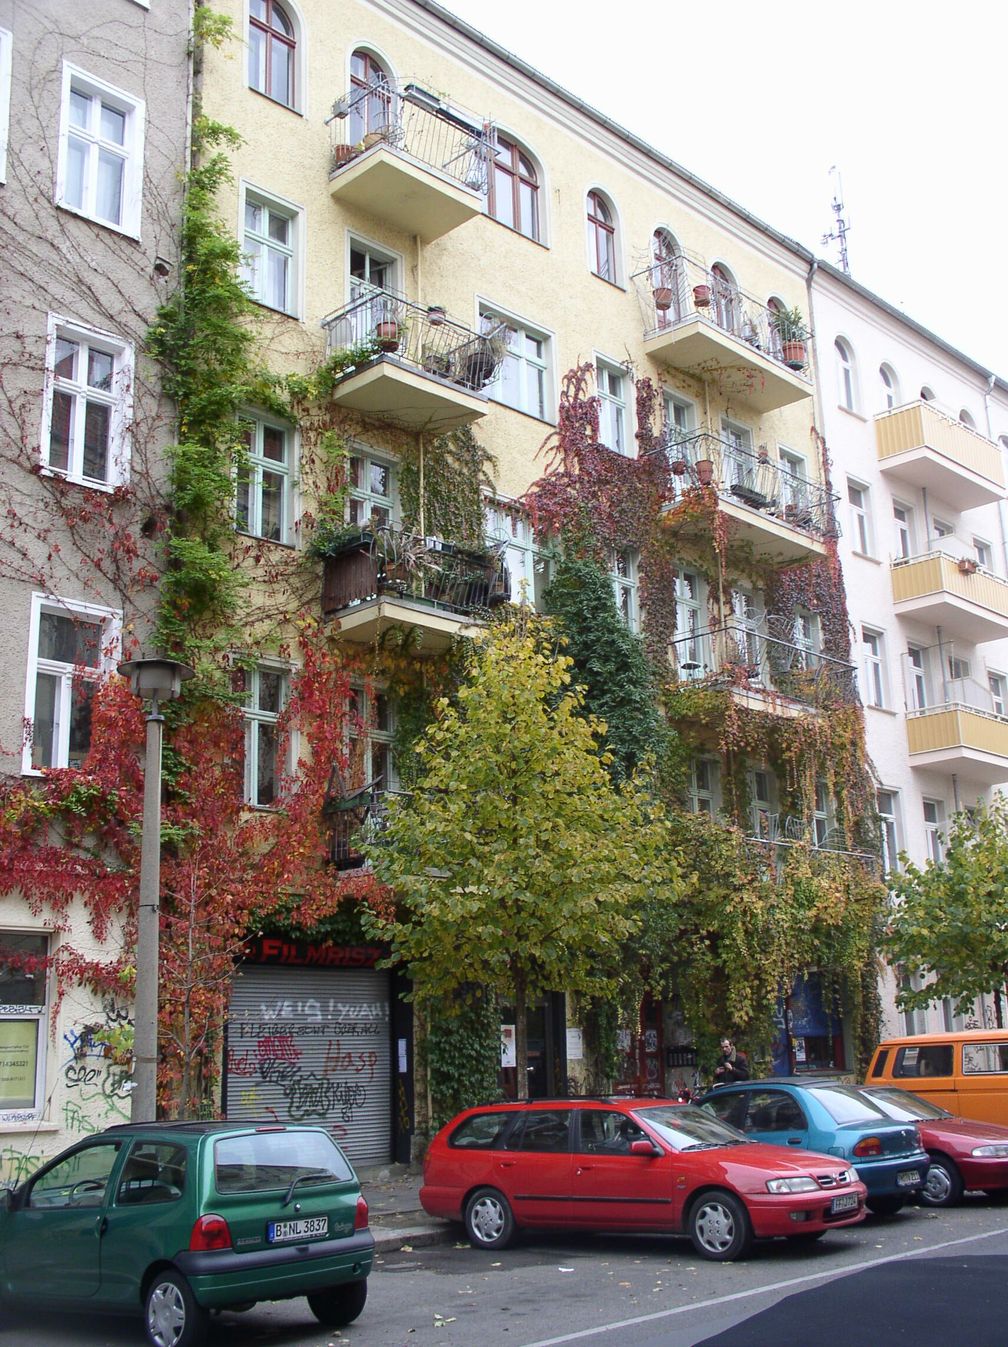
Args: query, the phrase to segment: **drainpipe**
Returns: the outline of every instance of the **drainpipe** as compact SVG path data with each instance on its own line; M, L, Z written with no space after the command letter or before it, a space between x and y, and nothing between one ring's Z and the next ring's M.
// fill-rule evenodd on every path
M1008 524L1006 524L1006 502L1003 496L997 501L997 511L1001 550L1006 575L1008 575ZM987 436L993 443L993 432L990 403L991 396L996 381L996 377L993 373L989 375L984 393L984 407ZM1002 468L1004 468L1004 454L999 443L998 447Z
M954 810L957 814L960 809L960 803L958 787L958 776L954 772L951 777L953 793L953 802Z
M812 284L819 265L817 258L812 258L806 278L807 307L809 316L809 338L808 349L811 354L811 363L813 379L813 428L819 433L824 421L820 401L822 393L819 375L819 365L816 328L813 319L813 295ZM826 484L824 480L821 484L825 489Z

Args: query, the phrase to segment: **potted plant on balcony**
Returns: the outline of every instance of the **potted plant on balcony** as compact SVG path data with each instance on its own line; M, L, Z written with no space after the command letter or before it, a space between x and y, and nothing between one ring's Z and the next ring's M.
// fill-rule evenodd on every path
M711 300L711 288L709 284L702 283L694 286L693 291L694 304L698 308L705 308L710 306Z
M339 169L356 157L358 153L358 147L351 144L336 144L333 149L333 165L334 169Z
M976 573L978 569L978 562L972 558L964 557L958 558L957 567L960 573L967 575Z
M672 306L674 295L671 287L663 285L654 286L653 293L653 298L655 307L658 311L665 312L669 310Z
M789 309L776 309L771 311L771 322L780 346L781 359L788 367L797 370L803 369L806 362L806 343L809 333L803 314L799 308L793 307Z
M709 459L700 459L695 464L695 470L698 483L703 487L710 486L713 480L714 462Z
M427 320L431 326L440 326L446 321L446 310L444 306L440 304L432 304L427 307Z
M378 321L375 327L375 340L379 349L384 352L389 353L397 350L400 343L400 327L398 322L394 317L388 316Z

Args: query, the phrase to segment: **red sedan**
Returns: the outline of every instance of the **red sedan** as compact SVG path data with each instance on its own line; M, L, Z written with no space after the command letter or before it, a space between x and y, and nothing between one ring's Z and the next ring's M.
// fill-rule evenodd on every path
M463 1222L473 1246L496 1250L510 1243L518 1229L529 1227L688 1234L700 1256L720 1261L744 1257L755 1238L819 1239L831 1227L855 1224L864 1218L866 1189L845 1161L805 1151L788 1153L776 1146L758 1143L703 1110L670 1100L598 1099L543 1100L466 1109L436 1134L425 1157L421 1204L430 1215Z
M917 1123L923 1145L930 1155L931 1164L920 1197L922 1204L938 1207L950 1206L960 1202L965 1189L980 1189L992 1194L1008 1188L1008 1127L989 1122L960 1118L914 1093L896 1087L865 1085L859 1089L889 1116L900 1121L913 1121Z

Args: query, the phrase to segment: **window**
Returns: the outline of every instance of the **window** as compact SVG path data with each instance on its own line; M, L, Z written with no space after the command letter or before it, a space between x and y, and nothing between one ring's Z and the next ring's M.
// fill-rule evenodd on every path
M395 488L395 474L392 465L363 451L351 454L348 466L350 495L349 502L349 522L356 525L384 528L390 527L395 523L396 511L394 498Z
M967 428L975 430L976 426L975 420L967 409L963 408L959 410L958 418L959 422Z
M763 674L765 647L765 613L762 602L762 596L743 586L738 586L732 589L730 596L732 642L729 646L729 662L747 666L749 679L759 678Z
M56 197L57 204L128 234L140 237L143 166L144 103L65 63L63 67L63 94Z
M112 338L50 317L46 353L46 370L41 461L48 470L82 484L112 488L126 482L129 476L127 427L132 415L133 348Z
M936 401L936 396L933 390L926 385L921 387L920 392L920 399L925 402L932 402Z
M696 409L693 403L677 395L665 392L664 397L664 416L665 426L671 442L690 437L696 430Z
M727 268L716 263L711 269L715 321L723 329L737 335L741 333L741 300L737 283Z
M679 568L676 573L674 582L675 602L675 643L676 661L680 678L687 680L703 678L709 671L709 654L702 616L703 608L703 581L698 573Z
M944 804L940 801L925 799L922 803L925 834L925 846L927 858L936 864L940 864L943 859L943 840L942 831L944 820Z
M840 406L849 411L856 411L858 407L856 368L852 348L841 338L836 338L835 343L839 389Z
M882 633L863 626L861 632L862 641L863 697L864 704L871 707L882 708L886 706L886 683L884 663L884 641Z
M9 131L9 119L12 73L12 35L8 30L0 29L0 184L6 181L6 165Z
M29 731L22 762L23 771L37 771L49 767L80 767L90 747L91 701L97 679L113 665L118 651L121 614L93 605L68 602L37 593L32 596L25 716Z
M543 420L553 413L550 371L550 338L517 320L480 308L481 328L485 331L499 330L500 325L504 324L505 354L495 380L486 387L489 398Z
M883 404L884 409L890 410L899 404L899 386L897 377L893 369L888 364L881 364L879 371L879 375L882 388Z
M912 710L925 710L930 703L928 691L928 676L926 652L923 648L911 645L907 651L909 674L909 683L910 703Z
M881 858L884 875L900 869L899 858L900 847L898 837L897 792L881 789L877 793L877 806L880 823Z
M937 539L948 538L954 537L954 529L952 524L935 516L932 520L934 534Z
M813 829L814 845L818 848L827 848L834 839L835 819L835 805L826 780L822 778L816 778L814 785L813 814Z
M587 218L589 261L590 268L594 274L605 280L615 283L617 279L617 260L615 214L611 206L600 192L589 192L587 200Z
M350 278L349 285L351 302L364 297L390 291L395 291L398 271L396 258L360 240L351 238L349 257ZM385 306L381 304L375 308L373 316L376 323L385 315Z
M798 667L805 669L815 669L819 663L818 656L821 652L821 634L818 614L803 608L796 609L793 630L793 643L798 653Z
M237 473L236 506L236 527L239 532L279 543L289 543L291 533L292 457L290 432L282 427L256 419L241 420L241 432L246 454L240 461Z
M498 133L491 173L489 177L488 208L490 215L499 222L534 240L540 239L538 179L535 165L530 157L514 143Z
M44 1100L46 1029L48 1017L47 990L49 981L46 966L49 950L49 936L3 929L0 933L0 1047L5 1069L0 1075L0 1121L29 1121L42 1108Z
M119 1155L121 1142L103 1140L92 1143L66 1157L56 1160L32 1179L24 1200L25 1207L44 1209L47 1213L57 1209L72 1207L74 1211L84 1208L101 1208L105 1201L106 1188Z
M992 710L996 715L1003 716L1008 715L1008 679L1004 674L991 672L987 674L991 697Z
M993 551L991 545L987 541L973 536L972 543L978 565L989 571L993 569Z
M638 560L637 553L631 549L611 549L609 555L609 569L617 608L626 626L633 632L639 632L640 622L638 600Z
M255 807L271 807L277 803L281 778L289 771L289 765L278 757L278 721L289 699L289 671L275 666L260 665L253 668L238 671L238 690L245 692L245 802Z
M252 298L267 307L295 316L299 309L299 265L301 213L298 207L271 198L247 187L244 192L242 278Z
M763 767L756 767L749 770L750 808L752 835L763 840L771 840L777 835L777 818L775 808L776 783L772 773Z
M550 580L550 570L548 560L541 552L536 542L530 520L514 506L489 503L486 508L486 534L488 542L504 544L504 563L507 569L510 585L511 602L530 604L538 610L542 609L543 594Z
M910 507L894 502L893 507L893 514L895 530L895 554L897 559L906 560L914 555L914 528L913 513Z
M683 266L678 245L668 229L658 228L653 232L651 246L651 285L658 327L663 328L679 320L683 311Z
M348 143L355 145L363 141L365 135L384 133L388 127L391 115L390 76L381 64L367 52L358 50L351 55L351 104L348 137Z
M384 690L357 686L350 690L349 729L351 761L356 765L356 777L362 785L385 791L395 791L398 786L398 774L393 757L393 742L395 730L395 718L390 699Z
M872 556L872 532L868 488L848 478L847 488L852 534L852 544L855 551L867 556Z
M782 470L780 480L780 502L783 507L784 518L790 522L801 524L812 518L808 481L807 463L804 456L778 445L779 460Z
M599 401L599 433L601 442L612 451L628 456L630 452L627 423L627 376L623 367L598 359L596 365L596 376Z
M717 759L705 757L691 759L687 789L687 807L690 812L712 815L718 811L719 803L720 765Z
M251 88L290 108L295 108L295 76L296 32L294 23L284 7L275 0L249 0L248 82Z

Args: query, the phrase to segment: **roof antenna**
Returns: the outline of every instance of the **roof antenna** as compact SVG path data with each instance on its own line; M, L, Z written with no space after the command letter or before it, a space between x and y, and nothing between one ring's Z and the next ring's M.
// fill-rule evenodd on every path
M824 235L821 241L823 245L834 241L839 242L840 260L840 267L845 274L850 275L850 270L846 238L850 225L845 219L843 214L844 208L842 197L842 186L839 169L835 164L828 171L832 174L836 174L837 182L832 204L832 209L836 219L836 224L833 231Z

